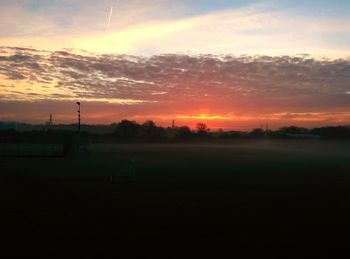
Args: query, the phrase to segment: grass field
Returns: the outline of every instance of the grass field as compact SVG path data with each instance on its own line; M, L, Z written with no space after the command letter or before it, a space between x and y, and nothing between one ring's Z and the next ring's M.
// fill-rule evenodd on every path
M17 242L28 241L38 245L51 240L58 240L61 247L68 245L82 248L78 254L82 258L92 257L101 258L103 254L122 250L128 246L130 254L144 245L150 250L157 250L164 246L172 247L172 252L163 257L167 258L186 247L203 251L207 248L215 249L215 259L222 253L234 255L239 252L244 259L271 250L280 253L282 258L310 258L309 254L300 254L301 249L306 249L311 253L324 253L348 244L346 239L340 237L347 232L345 226L349 218L350 196L350 142L312 141L287 141L240 141L223 144L156 144L90 145L87 151L62 158L0 158L1 168L1 217L6 226L3 230L6 239ZM108 178L129 163L130 159L134 160L135 178L133 183L111 183ZM105 249L92 249L98 240L104 244Z

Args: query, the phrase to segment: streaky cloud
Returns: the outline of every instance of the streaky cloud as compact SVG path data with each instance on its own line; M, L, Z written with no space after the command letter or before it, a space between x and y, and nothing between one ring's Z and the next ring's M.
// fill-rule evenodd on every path
M21 102L45 102L55 101L65 103L79 99L85 102L129 107L128 115L149 118L148 115L157 114L162 120L167 116L183 119L192 117L193 119L207 118L213 120L236 118L252 120L253 117L263 119L274 120L327 121L331 120L331 114L345 122L348 115L343 113L350 109L350 59L315 59L305 54L296 56L270 56L198 55L172 54L155 55L150 57L106 54L102 55L82 54L71 50L57 51L46 51L0 47L0 66L1 92L0 102L16 101Z

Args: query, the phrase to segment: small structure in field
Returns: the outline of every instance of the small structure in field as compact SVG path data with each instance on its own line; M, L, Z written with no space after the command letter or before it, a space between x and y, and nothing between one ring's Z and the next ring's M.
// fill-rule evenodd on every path
M110 182L115 183L129 183L134 182L135 178L134 164L134 160L132 159L131 158L128 162L118 169L115 173L110 176Z

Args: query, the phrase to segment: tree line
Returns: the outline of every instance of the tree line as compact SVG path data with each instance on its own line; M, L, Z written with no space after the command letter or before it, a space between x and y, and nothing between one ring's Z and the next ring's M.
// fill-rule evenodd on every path
M330 138L350 138L350 127L346 126L321 127L310 129L302 127L292 126L282 127L276 130L266 130L262 128L256 128L248 132L238 131L224 131L220 129L213 131L210 130L205 123L197 123L195 129L192 129L187 126L173 127L165 127L157 126L156 123L150 120L146 121L142 124L140 124L134 121L123 120L118 123L114 124L115 129L113 135L119 138L131 139L132 138L139 138L156 139L163 138L170 139L168 138L183 139L209 139L220 138L224 139L235 138L294 138L307 139Z
M160 140L181 140L179 141L194 140L227 139L249 139L272 138L309 139L350 139L350 127L346 126L326 127L322 127L310 129L301 127L294 126L282 127L276 130L266 130L259 127L248 132L238 131L224 131L220 129L213 131L209 129L205 123L198 123L194 129L187 126L169 127L164 127L157 125L153 120L148 120L143 123L139 123L129 120L123 120L119 122L108 125L82 125L79 135L92 140L102 140L106 141L121 140L147 140L151 141ZM8 126L4 127L5 124L0 122L0 142L8 142L24 140L39 141L54 138L58 139L64 135L78 135L77 126L73 124L69 125L54 125L47 127L44 125L38 125L22 124L23 127L12 128Z

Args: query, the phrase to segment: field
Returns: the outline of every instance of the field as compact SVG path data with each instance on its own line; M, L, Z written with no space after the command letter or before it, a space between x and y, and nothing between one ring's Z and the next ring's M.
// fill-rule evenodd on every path
M83 152L60 158L0 158L1 168L1 216L6 225L2 231L7 240L16 243L23 242L32 243L31 250L41 249L40 246L53 246L50 258L63 251L63 247L72 246L77 250L78 258L96 257L101 259L104 254L117 253L125 249L132 253L142 248L144 252L167 247L172 249L163 257L168 258L187 247L203 252L207 249L214 250L216 259L221 253L231 255L244 254L238 258L250 258L265 251L274 251L284 258L309 258L309 254L300 254L301 249L316 254L334 253L334 249L347 245L347 240L340 237L347 232L345 226L349 219L350 195L350 142L285 140L281 141L253 141L247 140L220 144L135 144L91 145ZM111 182L110 177L129 165L132 160L135 174L132 182ZM97 246L97 242L102 243L104 248Z

